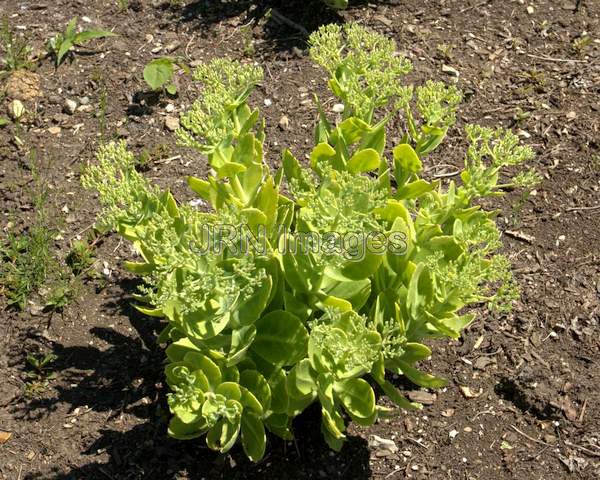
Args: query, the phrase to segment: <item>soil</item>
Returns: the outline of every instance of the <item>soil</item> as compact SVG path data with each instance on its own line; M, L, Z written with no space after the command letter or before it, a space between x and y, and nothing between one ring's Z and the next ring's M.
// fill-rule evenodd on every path
M320 2L172 2L129 0L129 8L120 9L117 1L73 0L35 1L0 0L0 13L38 50L75 15L83 25L115 30L120 36L80 47L56 70L51 59L41 59L22 85L40 89L21 96L29 115L18 133L14 124L0 129L0 203L4 231L10 221L25 229L34 214L28 192L33 180L33 161L50 189L48 204L57 233L54 248L64 258L71 240L88 233L99 207L93 195L79 187L79 174L103 139L125 138L136 153L147 148L153 156L147 175L163 186L169 186L181 202L191 198L184 185L185 174L205 175L205 160L177 145L164 120L188 107L199 91L187 75L178 75L179 96L171 99L146 92L142 77L143 66L156 55L178 55L197 62L224 55L256 61L266 69L265 80L252 97L267 119L268 161L277 166L284 145L301 157L309 149L315 117L310 92L315 91L331 106L334 102L325 89L324 74L307 59L305 34L328 22L356 21L394 38L416 66L409 80L418 83L430 78L455 81L466 94L456 127L451 130L446 146L428 160L429 174L451 173L465 151L460 129L467 122L513 127L538 153L534 165L545 177L541 185L526 199L514 191L494 204L523 297L510 315L493 315L483 309L460 341L436 344L430 369L450 379L449 387L435 392L405 390L427 404L421 412L404 413L367 428L349 427L349 440L340 453L329 451L319 432L319 411L312 408L296 420L296 440L288 443L269 436L268 453L260 464L250 464L239 447L223 457L209 451L202 441L178 442L166 437L167 414L162 369L163 352L155 342L159 322L136 313L129 304L136 281L120 268L132 252L114 236L104 236L95 244L99 278L87 279L77 297L58 314L43 313L34 296L23 312L8 308L3 311L0 344L0 430L13 433L0 447L0 479L293 479L318 478L363 479L600 479L600 332L600 0L435 1L409 0L353 5L338 14L325 10ZM27 394L27 353L51 353L57 357L49 368L53 376L37 395ZM381 448L378 437L394 441L398 451ZM63 111L67 98L80 105L72 115ZM290 120L288 130L278 127L283 114ZM7 94L0 106L3 115L11 99Z

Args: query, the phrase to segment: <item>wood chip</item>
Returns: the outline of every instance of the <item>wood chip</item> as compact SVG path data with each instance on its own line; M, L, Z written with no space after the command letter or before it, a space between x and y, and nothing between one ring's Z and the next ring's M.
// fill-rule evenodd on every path
M464 397L468 399L476 398L480 396L483 392L483 390L481 387L478 392L473 392L469 386L459 386L459 388Z
M442 72L446 73L450 75L458 78L460 75L459 71L449 65L443 64L442 67Z
M416 391L411 391L407 392L407 395L411 401L421 403L425 405L432 405L435 401L437 399L437 395L433 393L428 392L419 390L414 390Z
M483 342L484 338L484 335L482 335L478 337L478 338L475 342L473 348L473 350L475 350L479 348Z
M520 231L505 230L504 232L506 235L516 239L524 241L530 244L531 244L535 241L535 237L531 235L526 234Z
M168 130L173 131L177 130L180 126L179 118L167 115L165 118L165 125Z
M0 444L3 444L9 441L12 436L12 432L4 431L0 431Z

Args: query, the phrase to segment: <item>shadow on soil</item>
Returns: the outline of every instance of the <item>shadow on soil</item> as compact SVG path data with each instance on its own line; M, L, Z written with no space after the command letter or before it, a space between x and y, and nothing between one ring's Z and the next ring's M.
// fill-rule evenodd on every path
M92 428L90 444L82 454L89 458L89 463L73 467L68 471L56 471L50 476L30 476L25 478L64 480L197 479L293 479L316 478L347 479L370 479L369 452L366 441L359 437L350 437L341 453L334 453L327 447L320 432L320 412L316 405L311 406L295 423L296 442L285 442L270 434L265 458L258 464L251 463L238 445L226 455L219 455L208 449L202 438L183 443L167 437L166 428L169 415L163 383L162 367L165 353L155 343L156 334L161 328L159 321L141 315L129 305L129 295L106 304L107 312L127 316L133 329L132 336L127 336L105 327L94 327L90 333L111 345L102 351L92 345L85 347L65 347L58 343L53 343L53 353L58 356L54 368L60 371L61 384L52 387L58 394L54 397L30 401L22 414L31 419L54 410L58 404L68 404L70 411L80 407L80 422L85 422L85 412L93 410L95 422L104 414L105 428ZM136 284L124 281L121 286L125 292L133 292ZM128 427L132 415L144 423Z
M245 18L239 29L247 29L248 35L252 36L252 28L261 23L263 35L268 39L267 47L276 50L288 50L295 46L302 48L306 47L306 40L311 33L323 25L333 23L343 23L342 14L326 6L323 0L272 0L216 2L212 0L196 0L175 11L175 15L181 22L194 24L201 35L211 35L208 26L245 14ZM367 4L368 0L350 0L350 7L354 7Z

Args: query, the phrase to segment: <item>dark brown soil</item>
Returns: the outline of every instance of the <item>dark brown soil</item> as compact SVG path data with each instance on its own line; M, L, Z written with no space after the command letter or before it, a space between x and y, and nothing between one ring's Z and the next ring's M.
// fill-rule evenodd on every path
M571 1L553 0L426 1L412 0L355 5L339 15L325 11L319 2L222 3L205 0L174 8L159 1L129 0L129 10L120 11L116 1L74 0L33 1L0 0L0 10L41 51L46 40L75 16L88 17L91 25L115 30L120 36L81 49L56 70L48 58L38 64L42 95L24 102L29 111L36 113L20 134L24 145L14 144L14 125L0 129L0 198L4 227L10 218L26 227L33 214L27 191L32 182L32 152L36 152L42 176L52 187L48 205L60 234L54 247L64 257L70 240L93 224L98 204L79 184L79 173L103 138L125 138L136 152L146 148L157 152L147 176L171 187L182 202L191 197L184 187L184 175L206 173L205 160L175 145L174 136L164 126L167 104L173 103L175 116L193 101L197 91L186 75L178 77L180 95L172 100L146 93L141 73L146 62L168 49L191 60L206 60L215 56L252 57L266 69L265 81L252 98L268 120L268 160L277 165L283 146L301 155L308 152L315 115L309 92L315 90L328 102L322 74L307 58L303 28L309 31L328 21L357 21L394 38L416 66L410 80L453 79L441 70L444 64L459 70L458 84L468 95L445 148L428 165L432 173L451 172L464 152L459 127L470 122L513 127L538 153L535 165L544 176L543 184L520 207L518 191L499 202L506 246L522 289L522 299L510 316L493 316L483 309L461 341L436 344L430 368L452 380L450 386L427 397L425 410L382 421L368 429L350 427L348 442L340 454L331 452L319 435L319 411L312 409L296 420L297 440L288 444L270 436L267 457L257 465L250 464L238 447L225 457L214 454L200 441L181 443L166 437L166 407L161 364L164 355L154 341L158 323L135 313L128 303L136 282L119 268L130 248L111 235L100 240L96 254L102 278L88 280L74 302L51 318L32 302L23 313L9 309L3 311L0 342L0 430L13 433L0 447L0 479L303 479L307 478L380 479L519 479L600 478L600 219L600 0ZM25 394L27 352L53 352L57 357L51 368L56 375L36 398ZM90 107L70 115L63 113L64 100L88 97ZM270 5L302 29L260 17ZM388 454L373 444L373 435L394 440L400 450ZM290 129L283 132L277 125L282 115L289 117ZM587 34L593 41L586 46L577 40ZM0 105L3 114L8 104L8 97ZM99 113L106 100L106 116Z

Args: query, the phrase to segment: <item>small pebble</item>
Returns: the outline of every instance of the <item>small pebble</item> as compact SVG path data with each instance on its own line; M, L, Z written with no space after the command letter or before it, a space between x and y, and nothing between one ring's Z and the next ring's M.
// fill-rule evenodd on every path
M165 117L165 125L168 130L173 131L177 130L180 126L180 123L178 118L169 115Z
M287 130L289 127L289 120L287 116L285 115L284 115L280 118L279 123L279 127L283 130Z

